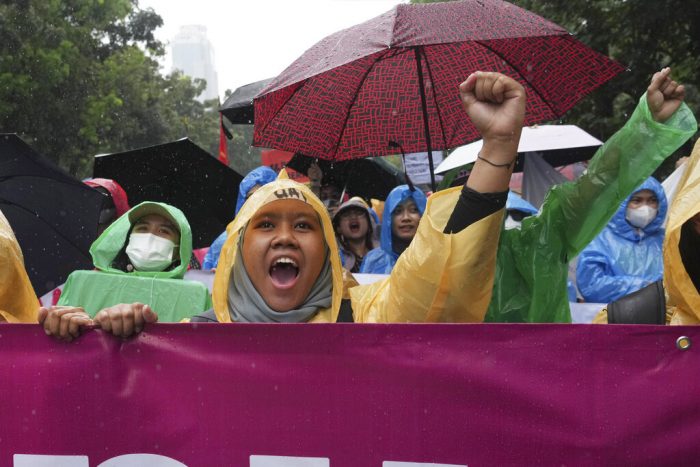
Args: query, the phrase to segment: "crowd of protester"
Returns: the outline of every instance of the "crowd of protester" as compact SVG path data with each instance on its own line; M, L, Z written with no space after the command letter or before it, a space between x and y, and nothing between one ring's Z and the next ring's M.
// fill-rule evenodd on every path
M124 193L115 181L95 179L85 182L106 195L97 238L90 250L95 270L72 272L55 304L39 307L23 268L21 253L8 223L0 216L3 285L0 291L0 321L40 323L47 334L69 342L93 324L117 336L130 336L155 321L249 322L571 322L569 264L577 257L577 287L586 302L613 303L664 279L668 322L686 324L700 322L700 167L700 148L693 151L672 203L667 202L662 185L650 175L696 132L698 123L684 102L685 88L671 79L668 67L655 74L630 120L597 151L583 176L551 188L539 210L508 189L525 113L525 91L517 82L499 73L479 72L470 75L459 90L465 114L477 128L485 142L465 184L427 195L412 183L395 187L385 200L362 199L327 179L315 163L309 170L309 185L300 184L265 166L254 169L241 182L233 221L210 246L201 267L214 273L212 292L199 282L183 279L193 254L190 225L178 207L147 201L130 209ZM362 274L380 274L374 281L358 281ZM605 308L595 322L608 322Z

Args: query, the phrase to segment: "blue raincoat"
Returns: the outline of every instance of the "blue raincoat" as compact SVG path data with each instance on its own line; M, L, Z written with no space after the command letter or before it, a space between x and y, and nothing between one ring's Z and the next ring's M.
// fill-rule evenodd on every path
M426 207L427 199L422 190L416 189L412 192L407 185L401 185L396 187L391 191L386 199L381 227L380 247L371 250L365 257L361 266L360 273L382 274L390 274L400 254L393 252L392 229L392 214L396 207L408 198L412 197L422 217Z
M642 288L650 283L662 279L663 269L662 247L664 236L663 224L668 208L665 193L660 183L651 176L634 193L624 200L608 225L580 254L577 269L577 283L579 290L585 299L590 302L609 303ZM658 199L658 212L656 218L643 229L634 228L625 218L627 206L631 197L640 190L652 190Z
M509 190L506 205L506 210L508 211L513 210L522 212L528 215L533 215L538 213L538 210L531 204L520 196L516 194Z
M266 166L260 166L248 173L240 183L235 212L236 216L247 198L249 190L257 185L261 186L276 180L278 174L273 170ZM227 238L227 232L224 231L214 240L205 256L202 270L210 270L217 267L221 250Z

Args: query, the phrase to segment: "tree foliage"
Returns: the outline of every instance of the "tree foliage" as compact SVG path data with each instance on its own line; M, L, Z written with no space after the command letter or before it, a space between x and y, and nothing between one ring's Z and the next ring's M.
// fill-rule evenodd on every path
M573 108L565 117L565 121L576 124L604 140L622 126L645 90L653 73L666 66L672 66L674 79L685 84L687 91L686 101L696 115L700 109L700 98L698 94L700 65L700 43L696 40L700 33L700 3L681 0L668 0L662 4L645 0L515 0L516 4L534 12L564 27L581 41L625 65L628 70L609 82ZM656 175L662 177L669 174L677 157L672 157L660 169ZM688 155L691 146L687 143L676 156Z
M698 91L700 84L700 27L700 2L690 2L686 0L668 0L662 3L645 0L510 0L514 4L538 14L564 27L578 39L594 49L622 63L629 69L606 84L579 103L562 118L563 122L576 124L604 140L622 126L634 108L638 98L645 90L653 73L666 66L673 67L673 77L687 86L687 102L697 115L700 110L700 97ZM433 0L410 0L414 3L429 3ZM672 167L673 159L667 164ZM688 151L687 145L682 151Z
M187 136L211 152L218 147L218 102L199 102L195 98L206 85L202 80L192 80L176 72L166 76L161 76L156 59L164 53L163 45L154 38L154 30L162 24L162 19L152 10L140 10L136 0L24 0L0 2L0 131L17 133L38 150L78 176L91 175L93 154L126 150L165 142Z

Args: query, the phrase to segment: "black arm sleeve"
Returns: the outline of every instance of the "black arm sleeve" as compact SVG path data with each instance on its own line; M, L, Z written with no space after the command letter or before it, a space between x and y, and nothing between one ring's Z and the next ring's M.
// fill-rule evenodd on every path
M443 232L449 234L458 233L470 225L492 214L505 207L507 198L508 191L496 193L480 193L464 186L456 205L451 215Z

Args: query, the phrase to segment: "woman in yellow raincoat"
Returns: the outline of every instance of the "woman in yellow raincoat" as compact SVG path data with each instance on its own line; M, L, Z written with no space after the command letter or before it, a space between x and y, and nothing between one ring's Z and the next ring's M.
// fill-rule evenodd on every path
M359 322L482 322L490 299L498 240L510 177L514 163L525 111L525 91L516 81L498 73L476 72L459 86L464 109L484 138L484 146L466 186L434 194L430 199L414 240L398 261L390 277L374 284L349 288L345 319ZM248 199L227 229L228 238L223 248L215 277L213 299L216 322L338 322L346 289L332 223L324 205L308 188L282 176L278 180L260 188ZM140 304L123 304L101 311L96 318L103 329L122 336L131 334L143 324L157 319L150 307ZM76 315L70 326L60 325L65 316L45 321L44 329L60 338L67 332L79 332L79 325L92 323L89 319Z
M39 303L25 269L22 253L11 226L0 210L0 322L21 323L29 323L36 322L36 313L39 307Z
M670 212L664 244L664 283L667 295L667 318L671 324L700 324L700 140L695 145L685 173L680 182Z

